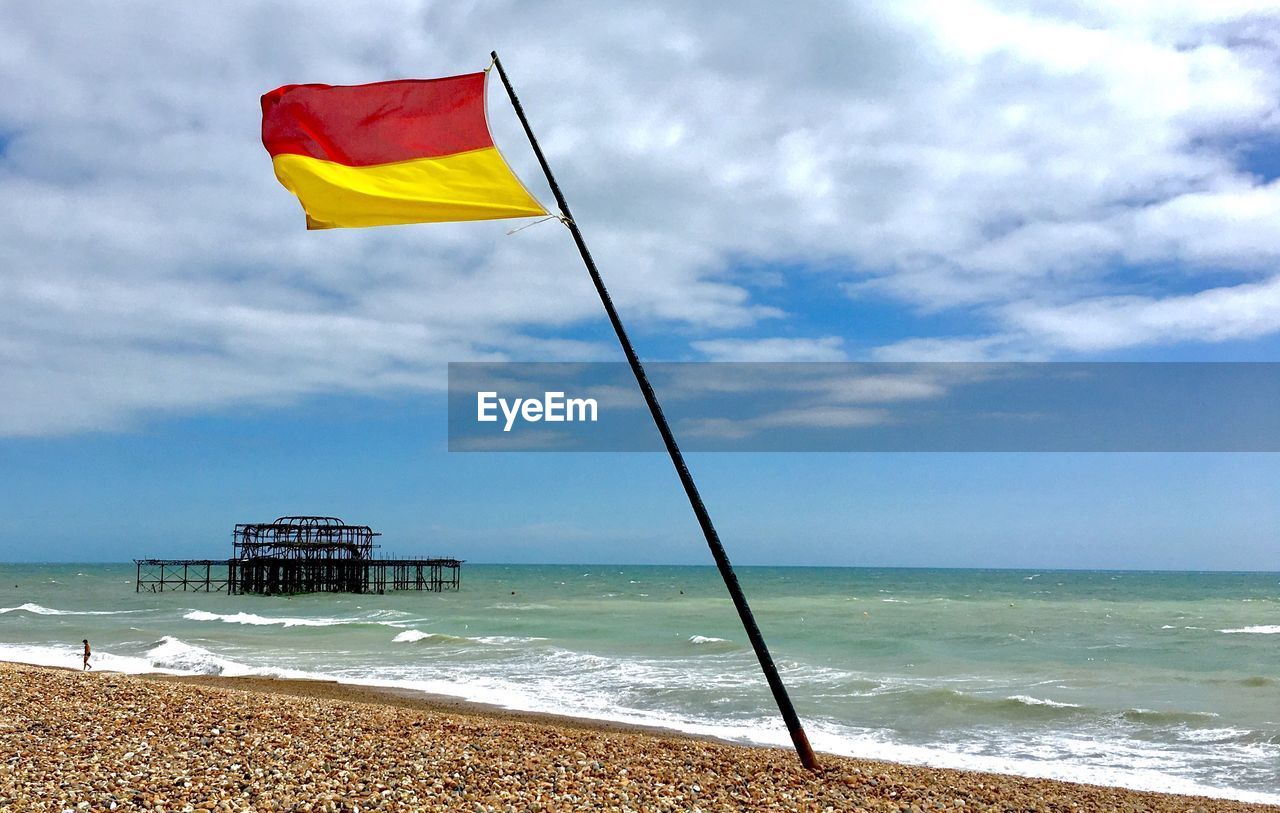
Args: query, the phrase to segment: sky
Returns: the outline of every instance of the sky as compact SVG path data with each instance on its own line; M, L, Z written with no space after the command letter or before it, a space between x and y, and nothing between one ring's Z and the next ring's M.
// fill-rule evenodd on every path
M508 234L524 220L307 232L297 203L275 180L259 138L259 95L284 83L344 84L475 72L497 48L643 358L680 361L1280 361L1280 5L1230 2L957 2L867 4L563 4L532 2L231 3L196 6L155 3L0 6L0 555L0 560L122 561L137 556L224 556L233 524L301 513L332 514L382 530L388 551L514 562L711 562L668 462L657 454L451 454L446 449L445 370L449 361L615 361L621 356L569 237L554 220ZM905 566L1280 569L1280 463L1273 454L776 454L694 454L689 461L732 557L741 563ZM501 88L490 87L489 116L497 143L522 179L547 204L553 200Z

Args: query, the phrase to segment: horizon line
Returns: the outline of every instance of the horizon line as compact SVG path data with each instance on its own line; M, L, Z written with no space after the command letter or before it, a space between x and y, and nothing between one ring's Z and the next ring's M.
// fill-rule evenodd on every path
M907 570L976 571L1063 573L1131 573L1280 575L1280 570L1256 570L1193 568L1040 567L1026 566L941 566L919 565L850 565L828 564L747 564L735 563L734 568L776 568L854 570ZM467 565L485 567L584 567L591 568L614 567L679 567L715 569L716 564L666 563L554 562L495 562L472 560L464 560ZM7 565L59 566L85 565L90 566L132 566L136 562L130 560L98 560L32 561L0 560L0 567Z

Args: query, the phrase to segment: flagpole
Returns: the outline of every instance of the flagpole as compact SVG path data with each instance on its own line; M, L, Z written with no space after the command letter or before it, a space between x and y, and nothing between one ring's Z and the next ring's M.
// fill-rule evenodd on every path
M565 224L571 233L661 436L715 561L757 657L802 764L809 770L819 770L818 762L760 631L730 562L641 362L634 349L567 203L531 128L497 53L493 50L491 57L553 193Z

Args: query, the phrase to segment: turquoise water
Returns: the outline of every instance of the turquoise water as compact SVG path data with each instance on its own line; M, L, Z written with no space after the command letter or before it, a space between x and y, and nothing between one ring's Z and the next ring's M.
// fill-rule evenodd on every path
M741 580L815 747L832 753L1280 803L1280 574L1248 574L796 568L740 568ZM92 639L99 669L329 677L351 682L402 686L524 709L660 725L751 742L790 743L718 575L711 567L465 566L460 593L235 597L191 593L135 594L133 565L0 565L0 659L77 666L80 638Z

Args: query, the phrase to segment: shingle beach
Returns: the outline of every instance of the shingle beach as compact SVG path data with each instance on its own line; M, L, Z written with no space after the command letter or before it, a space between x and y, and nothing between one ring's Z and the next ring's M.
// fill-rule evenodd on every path
M817 776L802 769L788 750L744 747L664 733L466 707L430 699L320 682L206 678L186 680L73 671L0 663L0 811L210 810L229 811L572 811L582 810L869 811L1277 811L1276 807L960 771L913 767L822 755L825 770Z

